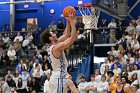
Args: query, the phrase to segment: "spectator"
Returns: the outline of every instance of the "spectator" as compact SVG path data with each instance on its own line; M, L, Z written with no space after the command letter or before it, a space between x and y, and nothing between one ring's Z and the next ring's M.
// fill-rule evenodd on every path
M27 89L28 93L31 93L32 91L32 78L29 76L27 80Z
M112 81L113 83L114 77L114 75L113 70L112 72L111 70L107 72L107 76L106 81L110 84Z
M58 22L57 28L60 29L64 29L64 24L63 24L61 19L59 19Z
M119 56L118 55L118 52L116 51L114 46L112 46L111 49L112 50L107 52L107 54L111 55L111 53L112 51L112 55L115 57Z
M110 69L109 65L106 65L105 68L104 74L103 75L107 76L108 74L108 72Z
M1 85L3 93L9 93L10 91L10 89L7 83L3 77L1 80Z
M18 93L26 93L26 90L24 86L21 78L19 78L16 86L16 89Z
M129 66L132 71L133 67L133 64L130 64L130 59L126 59L126 61L122 68L123 71L128 70L126 68Z
M9 87L12 88L16 88L16 84L12 78L10 77L12 76L8 76L7 79L7 81L6 81Z
M108 22L107 24L105 17L104 19L103 17L101 23L99 27L107 27L108 26Z
M129 26L126 28L125 32L129 35L131 35L135 33L135 28L133 22L129 22Z
M85 25L82 21L82 19L81 18L77 18L76 27L76 29L80 32L78 33L82 34L84 30L83 30Z
M135 64L133 66L132 76L135 72L138 76L139 78L140 76L139 71L140 71L138 66L139 65Z
M121 85L121 80L119 79L118 78L117 83L116 92L119 93L130 93L128 92L127 91L126 87L122 84Z
M105 63L102 64L100 68L100 72L102 76L103 75L105 70L105 66L108 65L110 69L110 65L111 66L107 58L105 58Z
M110 65L114 64L115 60L115 57L112 55L110 55L108 59L110 64Z
M50 33L52 31L56 31L57 30L57 26L53 20L49 26Z
M111 21L108 26L110 28L116 28L117 25L114 18L112 18Z
M16 52L14 48L12 47L14 46L10 46L10 47L7 54L9 58L9 60L13 62L14 61L16 60Z
M5 47L8 42L10 38L8 37L7 33L5 33L3 39L5 45Z
M20 35L20 32L18 32L16 38L15 36L14 41L15 43L18 38L20 43L21 42L23 41L23 36Z
M116 75L121 75L121 70L122 69L118 68L118 66L115 62L114 67L113 73Z
M33 77L32 80L32 92L35 91L35 93L37 93L40 89L39 83L37 82L35 77Z
M117 80L119 76L114 76L114 78L112 79L114 79L110 84L109 86L110 90L111 93L116 93L117 84Z
M99 83L101 80L101 76L99 72L99 69L96 69L95 72L95 82Z
M106 78L107 77L103 76L101 77L101 81L98 83L97 90L98 93L107 93L109 89L109 85L107 81L106 83Z
M5 79L6 81L9 75L13 80L14 77L10 70L9 70L6 76L5 75Z
M81 82L78 86L79 93L87 93L86 88L87 84L85 76L82 76L81 78Z
M136 85L140 84L139 83L138 78L138 76L135 72L132 76L131 81L131 86Z
M90 77L91 81L87 83L86 90L87 91L89 92L87 93L96 93L97 91L97 85L98 85L96 81L95 83L95 75L92 74Z
M49 86L48 84L50 83L48 83L50 79L51 74L48 70L46 74L47 78L47 79L44 84L44 93L48 93L48 89L49 91L48 87L49 89L48 85Z
M7 65L9 65L9 58L6 53L7 52L3 50L2 53L1 59L2 65L2 71L6 71L7 69Z

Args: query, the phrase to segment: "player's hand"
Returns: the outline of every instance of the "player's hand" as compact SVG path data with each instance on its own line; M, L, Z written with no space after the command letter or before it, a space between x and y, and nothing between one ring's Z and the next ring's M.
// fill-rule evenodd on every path
M65 17L69 22L70 20L70 22L75 20L75 14L72 12L68 12L69 17Z

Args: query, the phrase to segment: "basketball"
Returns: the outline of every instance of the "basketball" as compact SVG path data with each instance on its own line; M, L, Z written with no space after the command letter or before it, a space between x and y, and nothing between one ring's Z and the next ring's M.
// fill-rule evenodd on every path
M68 6L64 8L63 13L64 18L65 17L69 17L69 14L67 13L72 12L76 15L76 11L74 7L70 6Z

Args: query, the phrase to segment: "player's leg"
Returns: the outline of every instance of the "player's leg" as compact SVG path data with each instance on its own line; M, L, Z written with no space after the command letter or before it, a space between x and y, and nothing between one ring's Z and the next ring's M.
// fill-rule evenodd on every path
M72 93L79 93L77 89L71 79L67 79L67 82L68 86L70 89Z

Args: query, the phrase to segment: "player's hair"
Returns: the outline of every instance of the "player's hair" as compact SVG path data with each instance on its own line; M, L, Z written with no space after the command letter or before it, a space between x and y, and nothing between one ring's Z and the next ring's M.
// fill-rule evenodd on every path
M49 44L51 43L51 40L48 38L52 36L48 30L46 30L42 32L40 36L40 39L41 43L46 44L46 43Z

